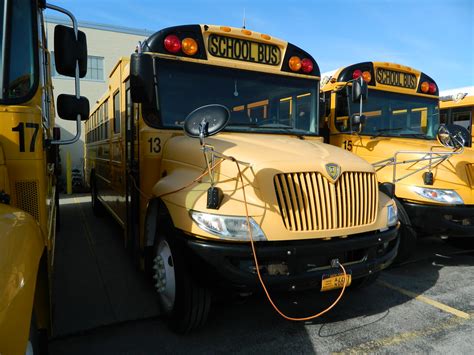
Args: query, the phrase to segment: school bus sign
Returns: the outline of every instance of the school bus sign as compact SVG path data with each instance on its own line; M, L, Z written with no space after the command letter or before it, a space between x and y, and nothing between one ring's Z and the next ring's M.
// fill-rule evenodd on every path
M257 42L233 37L221 36L213 34L209 36L208 47L209 53L214 56L229 59L260 63L260 64L275 65L279 65L281 61L281 52L278 46L270 44Z

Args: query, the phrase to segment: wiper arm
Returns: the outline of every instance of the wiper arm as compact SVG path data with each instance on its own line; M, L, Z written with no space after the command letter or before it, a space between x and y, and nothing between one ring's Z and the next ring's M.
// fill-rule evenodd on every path
M426 137L426 135L422 133L403 133L399 135L402 137L424 137L422 138Z
M376 134L372 136L372 139L380 136L385 132L399 131L400 130L405 129L401 127L397 127L399 128L389 128L377 129L376 132L377 132Z

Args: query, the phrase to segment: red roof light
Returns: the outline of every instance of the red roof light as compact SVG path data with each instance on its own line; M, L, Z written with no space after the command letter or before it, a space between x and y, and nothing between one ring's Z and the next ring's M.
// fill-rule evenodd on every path
M352 79L357 79L362 76L362 71L360 69L356 69L353 73L352 77L354 78Z
M303 58L301 62L301 70L305 73L311 73L313 69L313 63L310 59L306 58Z
M168 52L173 53L173 54L178 53L181 49L181 42L179 38L175 35L168 35L164 40L164 46Z

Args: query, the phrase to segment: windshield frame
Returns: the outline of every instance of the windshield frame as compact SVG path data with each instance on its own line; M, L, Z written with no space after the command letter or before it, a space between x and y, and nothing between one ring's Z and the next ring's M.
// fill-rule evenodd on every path
M385 100L386 101L381 103L385 105L388 100L403 100L408 107L411 104L417 99L423 100L429 106L430 102L434 104L433 106L438 109L438 114L437 122L431 122L427 117L427 127L432 126L432 135L428 135L428 133L418 132L408 132L399 134L398 132L411 129L410 127L388 128L379 127L375 132L365 132L362 130L356 134L361 136L399 138L404 138L430 140L436 140L436 133L437 129L436 124L439 128L440 122L440 110L438 97L426 97L413 94L402 93L378 89L374 87L369 87L369 93L367 101L374 100L374 94L376 93L384 96L382 97L375 97L377 101ZM345 96L344 92L336 92L336 108L334 116L334 125L339 134L346 134L350 131L343 131L338 128L337 119L339 117L345 117L338 114L338 110L341 104L339 100L343 99L342 105L346 106L348 116L355 113L359 113L359 102L354 103L351 101L349 96ZM363 103L363 114L365 114L367 105ZM383 118L384 121L394 118L392 116ZM431 118L431 120L436 120L436 118ZM354 106L358 109L353 110ZM394 132L394 134L389 133Z
M230 122L223 132L263 134L275 134L305 136L319 136L319 87L320 83L319 78L314 78L300 77L286 73L271 73L260 70L248 70L235 68L228 66L213 65L207 63L170 60L169 58L155 57L155 66L165 62L188 66L193 65L212 70L215 69L248 74L256 73L262 76L266 76L280 80L288 77L294 80L304 80L312 97L310 103L311 107L310 118L314 116L314 122L313 126L310 124L311 129L314 129L314 132L304 129L293 127L270 127L271 124L265 127L247 125L243 125L241 130ZM142 104L142 116L145 122L148 126L162 130L181 130L183 126L168 126L162 123L162 114L163 100L160 94L161 87L159 76L159 69L155 68L158 75L158 97L157 104L159 109ZM208 102L207 104L216 103L220 102ZM300 96L295 93L294 97ZM232 111L232 107L228 109Z
M28 91L25 95L16 97L7 97L5 98L3 93L9 76L7 72L10 67L10 63L12 59L11 52L11 32L12 8L13 0L5 0L4 5L4 14L0 14L0 16L6 15L3 24L3 35L1 39L3 48L1 61L2 59L3 61L0 68L1 72L0 77L0 105L8 105L24 103L32 99L38 90L39 82L39 58L38 35L38 28L37 7L35 1L24 1L30 6L31 14L32 41L33 65L33 73L32 71L33 82Z

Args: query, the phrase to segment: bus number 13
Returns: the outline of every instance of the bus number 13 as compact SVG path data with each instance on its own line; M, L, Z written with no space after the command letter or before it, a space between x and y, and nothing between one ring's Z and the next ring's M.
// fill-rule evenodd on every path
M152 153L159 153L161 150L161 142L159 137L151 137L148 139L149 147L149 152Z

